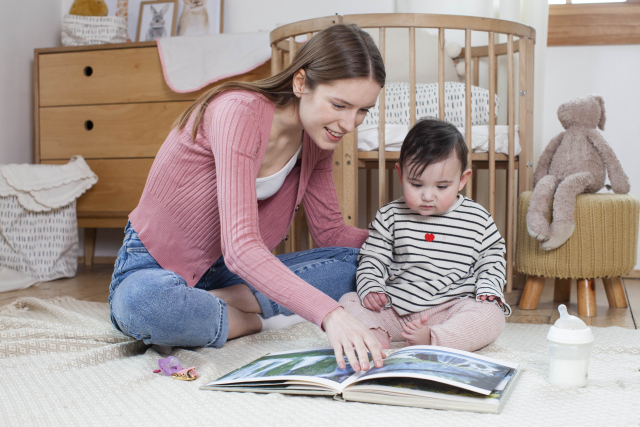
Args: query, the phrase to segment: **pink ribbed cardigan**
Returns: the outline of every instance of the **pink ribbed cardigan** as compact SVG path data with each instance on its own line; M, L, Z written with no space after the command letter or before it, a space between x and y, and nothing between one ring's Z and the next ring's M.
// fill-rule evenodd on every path
M227 267L269 298L319 326L326 315L341 305L296 276L270 252L285 238L297 207L303 200L313 240L319 247L340 246L359 248L368 236L368 231L345 225L339 210L332 174L334 152L322 150L304 132L301 162L290 173L277 194L265 200L257 201L255 183L266 149L276 106L263 96L249 91L227 91L216 96L204 112L195 142L191 138L193 118L180 130L173 129L160 149L151 169L139 204L129 217L142 242L162 268L173 271L184 278L189 286L194 286L211 265L223 254Z

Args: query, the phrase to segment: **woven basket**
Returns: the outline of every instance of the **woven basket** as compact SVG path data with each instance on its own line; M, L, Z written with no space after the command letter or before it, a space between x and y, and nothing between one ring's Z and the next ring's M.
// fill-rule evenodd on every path
M114 16L89 16L65 15L63 19L61 39L63 46L94 45L98 44L121 43L126 42L128 37L127 26L127 20L123 18Z
M529 236L526 225L526 215L533 192L524 192L519 196L516 250L515 262L517 271L529 275L560 278L591 278L624 276L635 267L637 259L637 246L640 206L640 202L635 196L603 193L591 194L582 194L577 196L574 216L576 223L575 231L566 243L554 250L546 251L540 248L539 242Z

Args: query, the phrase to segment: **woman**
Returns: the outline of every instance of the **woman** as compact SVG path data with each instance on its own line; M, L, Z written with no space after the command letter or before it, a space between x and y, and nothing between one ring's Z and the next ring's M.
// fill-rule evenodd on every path
M119 330L146 343L171 346L222 346L228 339L261 331L260 312L266 319L277 314L296 313L326 330L340 366L345 367L343 351L354 370L369 369L367 349L371 352L375 364L381 367L383 354L373 334L335 302L344 294L354 290L358 251L369 232L345 225L340 214L332 177L333 151L344 134L353 131L363 120L369 108L373 107L385 80L384 63L371 37L354 25L336 25L320 32L302 47L291 65L278 75L253 83L228 82L205 93L183 114L161 148L153 164L140 203L130 215L124 242L117 258L109 296L112 321ZM311 234L319 249L275 257L269 252L283 240L300 201L305 203Z

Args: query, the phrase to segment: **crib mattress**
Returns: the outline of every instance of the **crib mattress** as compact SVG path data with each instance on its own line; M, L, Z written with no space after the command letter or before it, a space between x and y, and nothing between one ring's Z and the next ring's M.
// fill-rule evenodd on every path
M409 124L397 124L385 123L385 151L400 151L402 143L410 128ZM378 125L364 124L358 127L358 149L361 151L370 151L377 150L379 145L379 129ZM488 152L489 146L489 125L477 125L472 127L472 139L471 144L473 152ZM509 127L505 125L495 125L495 152L508 155L508 137ZM514 154L518 156L521 151L518 132L519 128L516 124L515 129ZM465 136L465 131L464 127L459 127L458 130Z

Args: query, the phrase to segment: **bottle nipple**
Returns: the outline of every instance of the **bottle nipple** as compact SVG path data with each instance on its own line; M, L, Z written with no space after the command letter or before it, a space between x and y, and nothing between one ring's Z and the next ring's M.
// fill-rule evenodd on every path
M587 325L583 321L577 317L569 314L565 305L561 304L558 308L560 314L560 318L555 322L554 326L557 328L575 330L587 329Z

